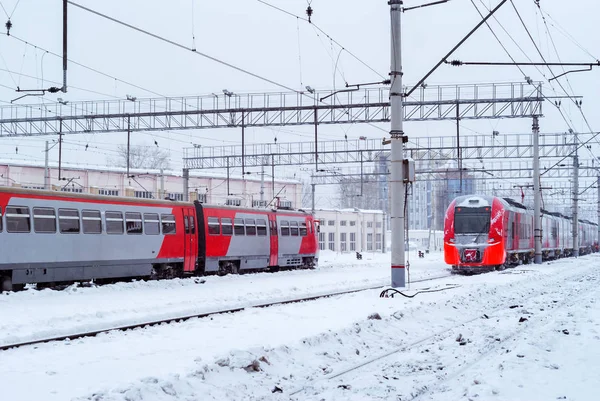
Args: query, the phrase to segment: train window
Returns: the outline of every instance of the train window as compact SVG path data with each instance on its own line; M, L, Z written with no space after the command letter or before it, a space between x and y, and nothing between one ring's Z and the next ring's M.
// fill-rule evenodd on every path
M221 222L222 235L227 235L229 236L233 234L233 226L232 219L230 218L223 218L222 217Z
M290 235L293 236L298 236L299 234L298 222L296 221L291 221L290 224Z
M257 235L262 236L266 236L267 234L266 220L262 219L257 219L256 222Z
M59 228L61 233L71 233L75 234L80 232L80 228L79 211L76 209L58 209L59 224Z
M287 221L281 221L280 225L281 229L281 236L289 236L290 234L289 222Z
M163 214L161 215L162 225L162 232L164 235L171 234L175 234L176 232L176 227L175 216L171 214Z
M241 235L241 236L245 235L244 221L240 218L235 218L234 221L234 233L237 237L237 235Z
M184 230L186 234L189 234L190 232L189 220L189 216L184 216Z
M220 235L220 229L219 218L215 217L208 217L208 231L210 235Z
M146 213L143 215L144 221L144 225L146 234L149 235L156 235L160 234L160 225L159 218L158 214L152 213Z
M255 236L256 234L256 229L255 220L253 219L245 219L246 233L246 235L251 236Z
M83 234L102 234L102 225L101 212L97 210L82 210L82 218Z
M28 207L12 206L7 206L5 211L6 213L6 220L7 232L14 233L19 233L30 232L30 216Z
M143 234L143 229L141 213L135 212L125 212L125 225L127 234Z
M307 234L307 226L306 222L301 222L300 225L300 235L302 236L306 236Z
M107 234L124 234L123 223L123 216L122 212L110 211L105 212L106 230Z
M47 208L33 207L34 231L37 233L56 233L56 214L54 208Z

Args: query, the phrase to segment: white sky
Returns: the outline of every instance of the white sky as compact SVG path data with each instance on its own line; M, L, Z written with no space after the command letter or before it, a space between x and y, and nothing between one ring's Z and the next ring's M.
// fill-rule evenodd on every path
M377 82L381 78L345 52L341 52L336 75L333 68L341 49L308 24L253 0L204 1L108 0L101 1L79 0L81 4L191 47L193 32L197 50L290 87L301 89L306 85L327 90L345 83ZM282 90L274 86L111 22L69 5L69 58L148 91L138 89L69 63L68 94L48 94L44 99L31 97L19 100L20 104L45 101L124 98L129 94L139 98L148 97L221 93L224 88L237 93ZM312 0L313 21L338 42L385 77L389 71L389 7L386 0ZM448 4L403 13L403 60L405 84L414 83L481 19L470 0L451 0ZM562 62L594 62L600 55L600 43L594 34L600 9L599 2L592 0L573 1L543 0L542 6L547 15L548 26ZM30 89L62 84L62 60L6 35L0 35L0 106L17 97L15 86ZM7 13L12 15L12 35L54 52L62 53L62 2L57 0L0 0ZM153 146L154 139L171 152L173 168L181 168L182 148L197 143L207 146L240 143L240 130L204 130L199 131L143 133L135 134L132 143ZM63 159L71 163L103 163L126 138L123 133L66 136ZM516 67L442 67L429 79L428 84L524 81L523 76ZM595 111L599 108L600 68L590 72L569 75L569 81L561 80L568 92L584 96L583 109L593 129L599 130L600 118ZM468 61L510 61L485 25L450 58ZM559 61L539 11L532 0L513 0L547 61ZM43 160L44 137L28 139L0 139L0 159ZM492 131L530 133L531 120L463 121L463 134L491 135ZM497 14L498 19L533 61L541 60L509 1ZM305 141L312 139L312 127L248 130L247 143L271 142L276 135L279 142ZM384 133L368 125L320 126L320 138L327 140L366 136L380 139ZM455 135L454 122L415 122L406 124L405 130L409 136ZM545 103L541 132L562 132L570 128L555 108ZM584 132L589 131L577 109L564 98L562 108L572 128ZM529 61L493 19L490 24L517 61ZM268 0L272 4L303 17L307 0ZM526 74L536 81L545 79L534 67L524 67ZM473 0L479 6L494 7L500 0ZM321 199L328 198L334 189L319 188ZM551 86L545 83L545 95L554 96ZM405 6L421 4L427 1L407 0ZM58 149L52 149L50 160L58 160ZM592 153L600 154L598 142L594 141ZM6 16L0 8L0 21L4 24ZM581 158L591 158L590 152L584 151ZM294 170L286 169L286 175L292 175ZM548 69L540 69L549 78ZM91 147L83 154L86 143ZM76 87L101 93L87 92Z

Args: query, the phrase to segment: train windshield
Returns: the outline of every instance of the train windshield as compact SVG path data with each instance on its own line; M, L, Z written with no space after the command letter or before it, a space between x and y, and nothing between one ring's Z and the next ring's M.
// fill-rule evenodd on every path
M456 234L481 234L488 233L490 229L491 207L479 207L475 208L467 207L456 207L455 212L455 217L454 230Z

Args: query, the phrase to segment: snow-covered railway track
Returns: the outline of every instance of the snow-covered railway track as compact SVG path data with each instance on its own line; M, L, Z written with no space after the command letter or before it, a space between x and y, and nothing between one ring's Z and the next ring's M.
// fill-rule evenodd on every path
M290 304L355 293L377 289L384 287L385 283L361 287L357 287L345 290L339 291L319 293L292 298L280 299L253 303L222 309L209 311L182 316L177 316L149 321L139 322L77 333L73 333L62 335L0 345L0 351L45 343L78 339L116 331L124 331L155 326L163 324L169 324L183 322L188 320L216 315L240 312L246 309L255 308L263 308L280 305ZM412 283L432 281L450 277L450 274L437 276L418 280L413 280Z
M402 380L406 385L396 385L397 390L401 388L408 393L396 395L403 400L419 400L447 390L447 383L464 375L491 356L496 354L512 352L513 342L517 338L527 335L553 322L556 315L581 304L586 304L582 301L594 293L590 291L600 279L600 272L588 272L574 276L562 283L563 291L558 302L557 295L549 291L536 294L525 299L507 298L496 303L495 308L477 312L465 319L461 319L438 331L395 349L371 357L356 364L344 367L335 372L309 382L294 390L290 394L291 399L302 399L310 395L319 394L335 388L343 388L350 387L344 382L355 383L361 369L369 365L376 365L382 367L374 370L380 371L379 380ZM414 354L422 357L423 366L416 370L410 368L415 359ZM370 382L361 387L367 389L382 384ZM517 353L516 358L526 357ZM480 384L475 380L475 385Z

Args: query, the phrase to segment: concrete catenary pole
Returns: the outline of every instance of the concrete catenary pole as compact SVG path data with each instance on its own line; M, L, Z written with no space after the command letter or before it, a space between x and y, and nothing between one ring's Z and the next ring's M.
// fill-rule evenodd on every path
M391 287L398 288L406 286L404 216L404 193L405 193L403 168L404 150L403 111L402 65L401 52L401 30L402 0L389 0L391 12L391 68L390 77L391 81L390 98L391 106L390 110L391 118L391 218Z
M189 169L184 167L183 172L183 200L187 202L189 201Z
M534 196L534 264L542 264L542 248L541 205L540 164L539 149L539 120L538 116L534 116L533 119L532 133L533 137L533 149L534 157L533 155Z
M578 142L578 136L576 132L574 137L575 147L575 153L573 159L573 173L574 177L573 182L573 211L572 215L573 227L573 256L578 258L579 254L579 234L578 230L579 226L578 217L578 209L579 187L579 165L578 152L577 150L579 145Z

